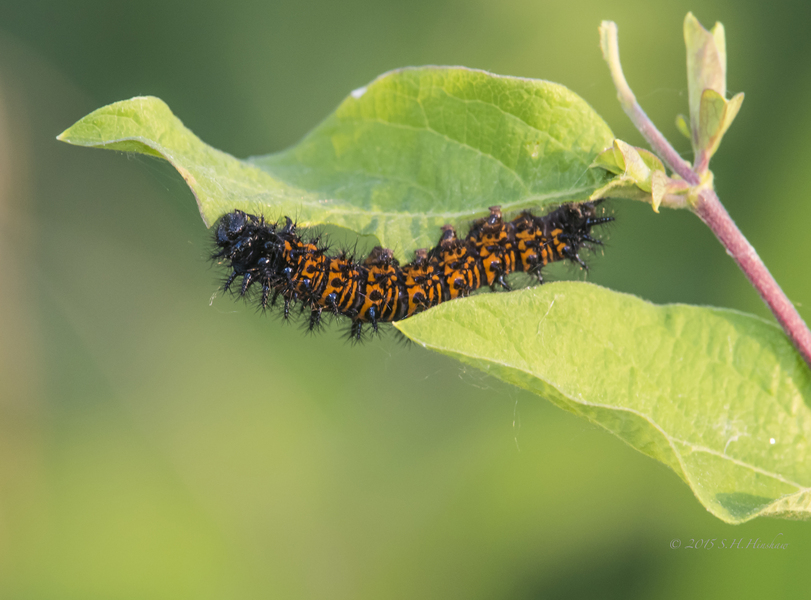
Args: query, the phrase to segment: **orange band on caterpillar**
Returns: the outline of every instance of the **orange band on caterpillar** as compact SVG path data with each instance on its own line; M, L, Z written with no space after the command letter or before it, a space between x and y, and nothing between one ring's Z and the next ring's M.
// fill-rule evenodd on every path
M214 240L217 247L214 260L228 264L232 270L223 287L227 291L238 277L242 279L237 293L243 296L253 289L260 288L259 305L264 309L282 299L284 316L297 304L310 311L309 328L314 329L320 324L323 311L352 319L351 338L358 340L366 322L377 332L378 323L398 321L446 301L465 296L484 286L510 288L504 278L512 272L526 272L542 283L541 268L552 262L567 259L587 268L579 254L580 248L602 243L590 235L591 228L614 220L609 216L598 216L599 201L565 204L541 217L524 211L512 221L504 222L500 207L491 207L489 216L474 222L466 237L459 239L452 226L444 226L439 244L431 250L417 250L413 261L401 267L389 249L375 247L366 259L359 262L346 252L330 255L318 239L302 239L289 216L281 223L267 223L264 218L236 210L221 217L216 226Z

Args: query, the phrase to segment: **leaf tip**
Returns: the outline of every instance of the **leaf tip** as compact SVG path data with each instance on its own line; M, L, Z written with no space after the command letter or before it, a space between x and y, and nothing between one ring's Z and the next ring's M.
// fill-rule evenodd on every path
M689 140L692 140L692 133L689 125L685 116L680 114L676 118L676 126L679 132L685 137Z
M72 136L72 133L78 122L72 125L56 136L55 140L62 142L70 144L76 144L76 142Z

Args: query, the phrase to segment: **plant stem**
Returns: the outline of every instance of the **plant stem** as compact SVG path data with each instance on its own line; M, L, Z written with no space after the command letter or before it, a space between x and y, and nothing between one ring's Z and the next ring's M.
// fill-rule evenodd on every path
M713 232L753 285L785 331L807 364L811 367L811 331L768 270L754 249L735 224L712 188L707 185L699 189L697 200L691 208ZM697 172L683 159L655 126L639 105L625 78L620 66L616 23L603 21L600 28L602 52L611 72L621 105L628 116L656 153L670 169L693 186L699 186L701 179ZM702 166L706 171L706 161L702 161Z
M739 230L713 190L703 190L699 195L694 211L710 228L759 293L807 363L811 366L811 332L797 311L751 245Z
M610 21L603 21L600 28L601 46L604 58L607 62L618 94L618 98L623 109L654 151L670 169L692 185L696 185L701 181L687 161L683 159L664 136L655 126L639 105L625 78L619 58L618 37L618 32L616 24Z

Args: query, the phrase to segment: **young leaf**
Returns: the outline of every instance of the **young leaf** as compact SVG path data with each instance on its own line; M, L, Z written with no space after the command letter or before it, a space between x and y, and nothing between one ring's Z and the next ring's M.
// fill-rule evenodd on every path
M92 112L58 137L72 144L143 153L167 159L178 170L195 194L204 221L209 225L224 213L237 208L274 219L288 214L304 225L333 224L376 237L403 258L414 248L434 246L443 223L465 228L472 217L486 212L489 206L499 204L506 211L585 199L611 177L605 171L588 168L597 154L612 144L613 135L605 123L583 100L563 86L545 81L499 76L467 68L425 67L392 71L350 94L335 112L293 148L269 156L240 160L206 145L182 124L159 98L143 97L117 103Z
M690 127L684 115L679 114L676 118L676 122L675 123L678 130L681 134L689 140L692 140L692 135Z
M713 90L705 89L701 97L699 115L698 147L706 154L708 159L712 157L720 144L722 138L737 114L745 96L741 92L728 101Z
M722 99L726 94L726 50L724 26L717 22L711 31L706 30L695 17L692 13L688 13L684 22L684 37L687 50L687 66L691 131L693 136L695 151L699 150L697 134L699 130L701 97L706 88L715 91Z
M589 199L619 197L651 203L654 211L658 213L665 199L669 195L666 206L673 208L684 208L686 204L684 198L677 195L687 193L688 185L682 180L667 177L662 161L648 150L632 146L616 138L612 147L597 156L592 166L604 169L617 175L605 185L594 191Z
M681 305L657 306L634 297L580 282L558 282L516 292L478 295L462 302L452 301L395 325L412 340L549 399L560 407L597 423L640 451L670 466L692 489L701 503L714 515L728 523L740 523L761 515L797 518L811 518L811 371L780 329L756 317L729 310Z

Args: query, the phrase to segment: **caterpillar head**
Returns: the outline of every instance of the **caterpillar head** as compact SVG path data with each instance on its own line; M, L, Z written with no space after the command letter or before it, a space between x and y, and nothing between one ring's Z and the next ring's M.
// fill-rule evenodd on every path
M248 225L249 221L248 215L240 210L236 210L223 216L219 219L215 235L215 241L219 247L225 247L231 244L244 232Z

